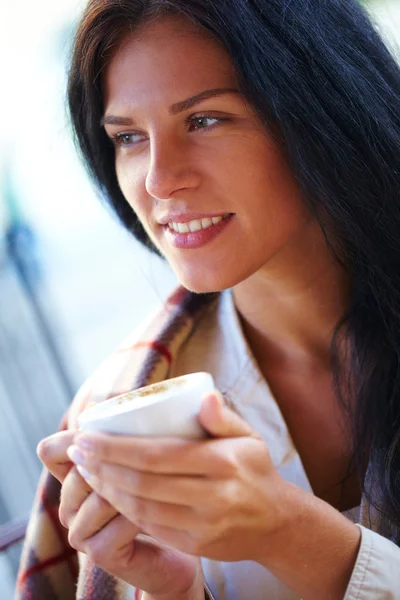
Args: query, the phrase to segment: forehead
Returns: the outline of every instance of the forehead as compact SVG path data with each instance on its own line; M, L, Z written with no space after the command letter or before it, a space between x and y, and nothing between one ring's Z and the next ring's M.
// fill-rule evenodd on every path
M167 101L182 100L182 95L199 92L205 89L216 87L230 87L236 85L236 78L230 58L225 49L204 30L201 30L184 17L166 17L142 26L138 32L127 35L110 61L103 75L104 105L127 105L138 102L143 98L148 102L150 97L154 100L163 98Z

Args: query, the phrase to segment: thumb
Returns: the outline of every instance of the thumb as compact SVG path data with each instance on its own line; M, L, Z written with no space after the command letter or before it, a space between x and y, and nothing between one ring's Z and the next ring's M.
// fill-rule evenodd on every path
M200 423L207 432L213 437L222 438L252 436L254 432L251 426L225 404L222 394L217 389L205 398L201 407L199 418Z

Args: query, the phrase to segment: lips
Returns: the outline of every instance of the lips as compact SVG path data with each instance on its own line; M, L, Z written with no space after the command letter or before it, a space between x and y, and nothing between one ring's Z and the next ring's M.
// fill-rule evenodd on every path
M204 213L184 212L170 212L164 215L157 220L160 225L166 225L171 222L180 223L187 223L194 220L201 220L207 218L220 217L229 214L229 215L233 214L226 211L222 211L214 213Z
M235 219L235 215L231 215L215 224L203 229L197 231L184 233L176 232L167 225L163 226L166 242L174 247L186 250L193 250L204 246L211 242L216 238L223 234L223 232L231 226L231 224Z

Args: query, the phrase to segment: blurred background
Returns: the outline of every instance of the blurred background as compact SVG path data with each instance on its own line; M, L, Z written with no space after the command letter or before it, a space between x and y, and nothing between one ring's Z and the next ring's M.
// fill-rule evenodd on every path
M65 96L67 61L74 27L84 5L83 0L18 0L0 0L0 70L2 81L0 102L0 477L0 600L12 600L21 544L12 542L22 538L41 468L35 450L39 440L55 431L64 412L81 383L131 330L151 311L157 307L177 282L167 265L141 248L97 198L74 150L66 117ZM394 52L400 57L400 0L370 0L367 4L377 24Z

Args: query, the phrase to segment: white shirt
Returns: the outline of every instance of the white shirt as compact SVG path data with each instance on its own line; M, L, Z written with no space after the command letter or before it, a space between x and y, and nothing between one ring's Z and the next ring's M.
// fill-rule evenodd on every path
M313 493L299 455L294 445L281 412L261 372L244 336L234 304L232 290L226 290L220 294L220 299L206 309L185 345L181 348L170 377L198 371L209 371L213 376L217 387L232 406L251 426L261 434L267 445L274 465L283 478L308 492ZM356 565L344 600L400 600L400 547L361 525L362 541ZM297 595L260 564L250 561L228 563L202 559L205 580L216 600L300 600ZM361 512L366 507L358 507L343 514L357 522L362 522Z

